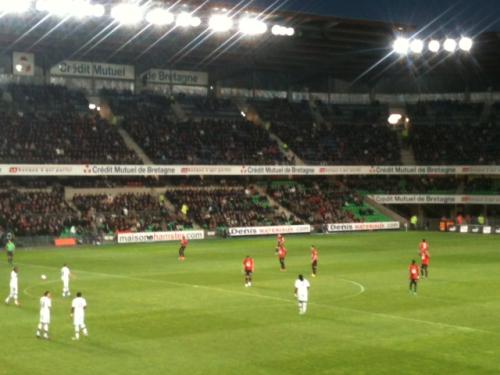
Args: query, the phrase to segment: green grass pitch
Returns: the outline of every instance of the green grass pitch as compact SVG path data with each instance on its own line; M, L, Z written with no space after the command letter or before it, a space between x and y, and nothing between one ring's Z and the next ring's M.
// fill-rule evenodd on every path
M123 245L69 249L40 249L17 252L15 260L20 269L20 307L0 305L0 375L74 374L129 374L491 374L500 374L500 238L493 236L397 232L315 236L287 236L287 272L281 272L274 251L275 237L243 239L191 241L184 264L177 261L177 243ZM66 261L77 277L71 283L72 293L81 290L88 301L87 323L91 336L78 342L71 341L70 300L60 297L59 269ZM412 258L417 258L418 244L424 235L429 241L431 254L430 279L420 281L418 296L408 294L407 267ZM38 299L46 288L54 292L50 342L38 340L34 336L38 318ZM303 273L312 282L308 314L300 317L292 291L297 273ZM253 288L244 288L241 261L248 254L254 257L256 264ZM315 279L310 278L310 244L315 244L320 251L319 276ZM0 267L0 293L3 298L8 294L9 269L3 252ZM47 281L40 280L41 274L47 274Z

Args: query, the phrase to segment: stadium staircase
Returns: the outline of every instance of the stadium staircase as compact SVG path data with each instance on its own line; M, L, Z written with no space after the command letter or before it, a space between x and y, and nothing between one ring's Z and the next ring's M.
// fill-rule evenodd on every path
M241 112L246 114L247 120L263 128L268 130L269 135L272 140L276 141L283 156L288 160L294 160L296 165L303 165L307 164L276 135L269 130L269 126L261 117L258 112L251 104L247 102L242 99L235 99L234 101L238 108Z
M154 165L153 161L149 158L139 145L133 140L126 130L125 130L120 126L118 126L117 129L118 132L122 138L127 147L136 153L136 154L141 160L145 165Z
M261 195L266 197L270 203L272 207L276 209L279 213L283 213L289 218L293 218L298 222L302 222L302 220L292 212L281 205L269 195L267 193L265 188L261 186L255 186L256 189Z
M372 207L383 215L390 218L395 221L397 221L404 225L405 224L409 224L409 221L405 218L398 214L394 211L390 209L385 206L378 203L374 200L366 196L364 198L364 203L367 205Z
M176 101L173 101L171 104L171 108L177 120L181 122L185 122L189 120L188 116L182 107L182 105Z
M399 130L398 132L398 141L400 149L400 155L401 161L403 165L416 165L416 161L413 149L410 143L406 144L403 142L403 138L402 134Z
M307 100L309 107L313 119L318 125L323 126L330 128L330 125L326 120L317 106L315 101L313 100Z

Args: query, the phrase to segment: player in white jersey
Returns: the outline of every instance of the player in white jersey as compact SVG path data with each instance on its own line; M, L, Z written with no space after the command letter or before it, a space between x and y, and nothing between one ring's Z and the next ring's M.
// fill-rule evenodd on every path
M298 302L299 312L302 315L306 313L307 309L308 296L309 292L310 284L308 280L304 279L303 275L298 275L298 279L295 282L295 287L294 292Z
M63 284L62 297L67 297L71 295L69 287L69 283L71 275L71 271L67 265L65 263L61 269L61 280Z
M80 330L84 336L88 336L88 332L85 323L85 312L87 305L85 298L83 298L81 292L77 292L76 297L72 302L71 315L73 318L73 322L75 330L75 335L72 340L79 340L80 336Z
M36 337L39 338L43 337L45 339L49 339L49 335L48 335L51 316L51 310L52 304L51 299L51 295L49 291L46 291L40 299L40 318L36 333Z
M10 289L9 295L5 300L5 304L9 304L11 299L14 300L15 305L19 307L18 296L18 268L14 267L11 272L10 277L10 281L9 285Z

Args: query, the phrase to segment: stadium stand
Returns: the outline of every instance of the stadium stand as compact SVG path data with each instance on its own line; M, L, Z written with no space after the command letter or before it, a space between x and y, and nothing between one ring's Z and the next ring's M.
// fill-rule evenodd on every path
M67 89L63 86L9 85L8 88L13 100L8 109L0 112L0 122L3 136L0 142L0 162L9 163L55 163L59 164L72 163L84 164L91 163L114 164L138 164L140 160L133 151L128 149L114 127L104 120L97 114L88 110L88 103L81 92Z
M168 209L163 203L161 197L156 197L149 194L142 194L127 193L114 196L103 194L91 195L93 194L81 195L75 195L72 200L73 204L80 210L88 228L93 231L99 231L107 233L113 233L117 231L145 231L174 230L180 227L185 228L193 227L190 222L171 212Z
M312 183L309 181L302 181L298 183L291 181L279 181L270 184L267 189L268 194L283 206L290 210L307 223L316 224L341 223L349 222L370 221L374 221L381 218L379 214L372 208L363 203L361 197L348 191L346 188L339 184L333 185L326 181L319 181ZM384 216L381 221L388 220Z
M500 139L500 128L491 121L481 121L481 115L484 104L471 104L448 101L435 101L431 102L422 102L416 105L408 106L408 113L412 121L410 132L410 139L417 162L421 164L442 164L446 165L477 164L481 165L498 163L500 159L500 150L498 146Z
M262 195L252 188L236 187L224 188L210 187L201 189L189 188L171 190L167 190L166 197L180 210L183 205L187 205L188 211L187 216L206 229L215 230L223 230L228 227L241 226L275 225L293 222L292 218L287 217L271 206L266 196Z
M18 190L10 190L0 192L0 226L21 236L46 235L59 235L65 228L74 224L77 218L77 214L68 204L64 199L64 195L61 190L55 189L51 191L44 190L23 192Z

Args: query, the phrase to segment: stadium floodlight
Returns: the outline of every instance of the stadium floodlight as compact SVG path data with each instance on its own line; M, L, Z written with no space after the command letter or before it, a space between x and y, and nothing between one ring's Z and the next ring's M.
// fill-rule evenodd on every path
M457 44L456 40L449 38L447 39L446 39L443 45L444 50L451 53L455 52L457 48Z
M397 125L401 120L403 115L396 113L389 115L387 122L392 125Z
M90 103L88 106L90 110L95 110L96 108L96 104Z
M139 23L143 18L143 8L135 4L122 3L122 4L117 5L111 9L111 17L116 21L123 25L133 25Z
M461 50L467 52L469 52L471 49L473 45L473 42L471 38L467 37L462 37L459 41L458 45Z
M424 48L424 44L422 40L420 39L413 39L410 44L410 48L411 52L415 54L421 54Z
M36 3L36 10L43 12L48 12L49 14L61 17L66 17L71 16L76 18L91 17L100 17L104 15L105 11L103 4L93 4L87 0L38 0Z
M190 13L185 11L180 13L179 13L176 18L176 26L181 27L197 27L201 24L201 20L198 16L194 16Z
M161 26L168 25L173 23L175 19L174 15L169 11L165 9L161 8L154 8L147 13L145 18L148 23L155 25Z
M430 52L435 53L439 52L441 45L439 41L437 40L430 40L428 44L428 48Z
M280 25L275 25L271 28L271 32L273 35L280 36L293 36L295 33L295 29L292 27L287 27Z
M228 16L224 14L215 14L210 17L209 22L209 28L214 32L226 32L230 30L232 28L233 24L233 20Z
M23 69L23 65L19 64L16 64L15 69L17 72L21 72Z
M265 22L262 21L255 18L245 17L239 21L239 31L243 34L252 36L253 35L258 35L266 33L268 28Z
M30 9L32 0L0 0L0 13L4 14L13 13L23 13L29 10Z
M408 39L403 37L399 37L394 41L393 46L393 51L398 54L401 55L407 55L410 45L410 43Z

